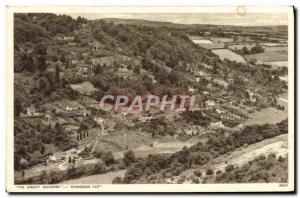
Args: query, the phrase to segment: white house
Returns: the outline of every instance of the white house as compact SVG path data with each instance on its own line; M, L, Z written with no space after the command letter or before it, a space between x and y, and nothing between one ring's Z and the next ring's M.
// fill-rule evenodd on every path
M224 113L224 111L220 109L217 108L216 111L218 114Z
M30 105L32 106L27 107L27 115L33 115L36 111L36 109L34 105Z
M223 121L218 121L220 122L210 123L210 128L213 129L217 129L225 127L224 126L222 122Z
M103 119L100 117L94 117L94 121L99 125L102 125L104 123L104 119Z
M211 100L206 100L205 102L205 106L210 107L216 106L215 105L215 101Z
M66 109L67 111L71 111L79 109L76 107L71 107L67 106Z
M194 88L189 86L188 88L189 92L193 93L197 90Z

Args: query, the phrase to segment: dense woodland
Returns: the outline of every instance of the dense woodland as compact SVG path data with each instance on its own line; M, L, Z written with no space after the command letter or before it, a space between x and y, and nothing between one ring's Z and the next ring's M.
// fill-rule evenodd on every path
M38 118L34 121L28 120L22 120L19 115L26 112L26 107L33 105L37 106L38 110L43 111L39 106L50 101L65 99L76 100L77 96L69 87L67 83L83 82L82 78L72 79L68 82L64 79L60 80L58 74L62 69L52 65L59 61L70 71L76 66L70 63L70 54L65 43L56 43L55 38L59 35L74 35L74 30L81 30L83 24L87 24L91 29L87 33L76 35L75 39L81 49L90 52L90 58L112 55L125 55L137 59L140 63L131 68L135 74L135 78L125 79L121 76L116 75L116 71L120 66L117 62L110 68L104 69L96 64L94 68L94 75L88 79L100 90L92 96L98 100L104 93L136 95L150 92L162 94L185 91L188 83L179 65L179 61L184 62L198 62L205 57L212 57L217 60L212 54L194 44L185 35L174 33L169 34L157 28L145 27L130 25L116 25L103 21L88 21L80 17L75 20L66 15L59 16L52 14L16 14L14 19L15 27L14 31L15 61L14 69L16 73L26 74L26 78L15 79L15 127L16 161L22 157L28 160L30 166L37 163L31 161L31 153L42 149L44 144L54 144L64 150L73 145L63 130L54 127L54 132L47 130L48 126L43 126ZM95 41L102 43L104 47L93 53L87 43ZM147 75L139 73L142 68L154 75L158 82L157 86L152 86L152 79ZM167 72L166 67L174 68L171 73ZM55 68L55 73L48 72L49 68ZM15 168L19 169L18 162ZM121 48L121 52L115 50ZM46 135L48 141L44 141ZM23 139L26 135L28 140ZM83 55L78 52L78 56ZM42 131L47 131L45 135Z

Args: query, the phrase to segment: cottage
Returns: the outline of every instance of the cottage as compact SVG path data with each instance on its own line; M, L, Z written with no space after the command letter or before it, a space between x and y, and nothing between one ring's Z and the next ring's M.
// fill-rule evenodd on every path
M249 96L249 100L254 103L255 101L256 103L256 98L253 92L249 91L248 92Z
M217 121L219 122L211 123L210 124L210 128L213 129L217 129L225 127L224 126L222 122L223 121Z
M71 107L67 106L66 109L67 111L71 111L78 110L78 108L76 107Z
M219 115L220 114L224 113L224 111L220 109L217 108L216 111Z
M198 134L198 130L195 128L188 128L190 129L185 129L184 132L188 135L193 136Z
M212 83L208 83L207 86L208 89L212 89L213 85L212 87Z
M27 107L26 111L27 110L26 114L30 116L34 115L35 112L36 114L36 109L34 105L32 105L28 107Z
M212 107L216 105L215 102L216 101L210 100L206 100L205 102L205 106L208 107Z
M84 117L88 117L91 116L91 110L87 109L83 109L81 112Z
M59 151L55 153L54 154L49 156L49 162L52 163L58 163L64 161L66 158L66 154L63 152Z
M226 82L222 80L218 79L213 79L212 83L213 81L213 83L218 85L224 88L228 88L229 84Z
M100 48L104 45L99 42L100 41L95 40L89 43L89 44L93 51L96 51L100 49Z
M74 39L74 36L57 36L57 38L56 36L57 40L62 41L74 41L75 37Z
M88 81L84 81L84 82L76 84L70 84L71 89L77 92L78 92L83 95L87 95L89 96L93 93L99 89L95 88L93 84Z
M52 115L48 114L46 114L45 117L48 121L48 122L52 120Z
M76 47L77 44L74 42L70 42L69 41L68 46L72 47Z
M99 125L102 125L104 123L104 119L100 117L94 117L94 121Z
M188 89L189 92L193 93L197 90L194 88L189 86Z
M207 91L203 91L204 96L205 95L209 95L209 92Z
M72 59L71 62L71 64L75 65L79 64L79 61L76 59Z

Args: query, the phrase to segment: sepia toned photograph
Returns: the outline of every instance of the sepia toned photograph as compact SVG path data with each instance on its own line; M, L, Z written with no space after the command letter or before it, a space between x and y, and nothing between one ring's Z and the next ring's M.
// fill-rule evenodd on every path
M7 191L13 192L259 192L294 191L294 22L293 7L248 7L242 6L222 7L19 7L7 6L7 13L7 125Z

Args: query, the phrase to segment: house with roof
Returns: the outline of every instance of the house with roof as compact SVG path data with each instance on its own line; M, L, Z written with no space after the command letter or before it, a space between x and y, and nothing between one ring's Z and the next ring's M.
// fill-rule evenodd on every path
M26 108L26 114L30 116L34 115L35 112L36 114L36 109L34 105L30 105L30 106Z
M211 128L209 129L217 129L224 128L225 127L222 122L223 121L220 121L216 122L210 123L209 127Z
M48 162L53 163L59 163L63 162L66 158L66 156L65 152L59 151L53 154L54 155L49 155Z
M226 81L219 79L214 79L211 81L215 84L227 89L229 85Z
M216 104L214 100L207 100L204 102L206 107L212 107L216 105Z

